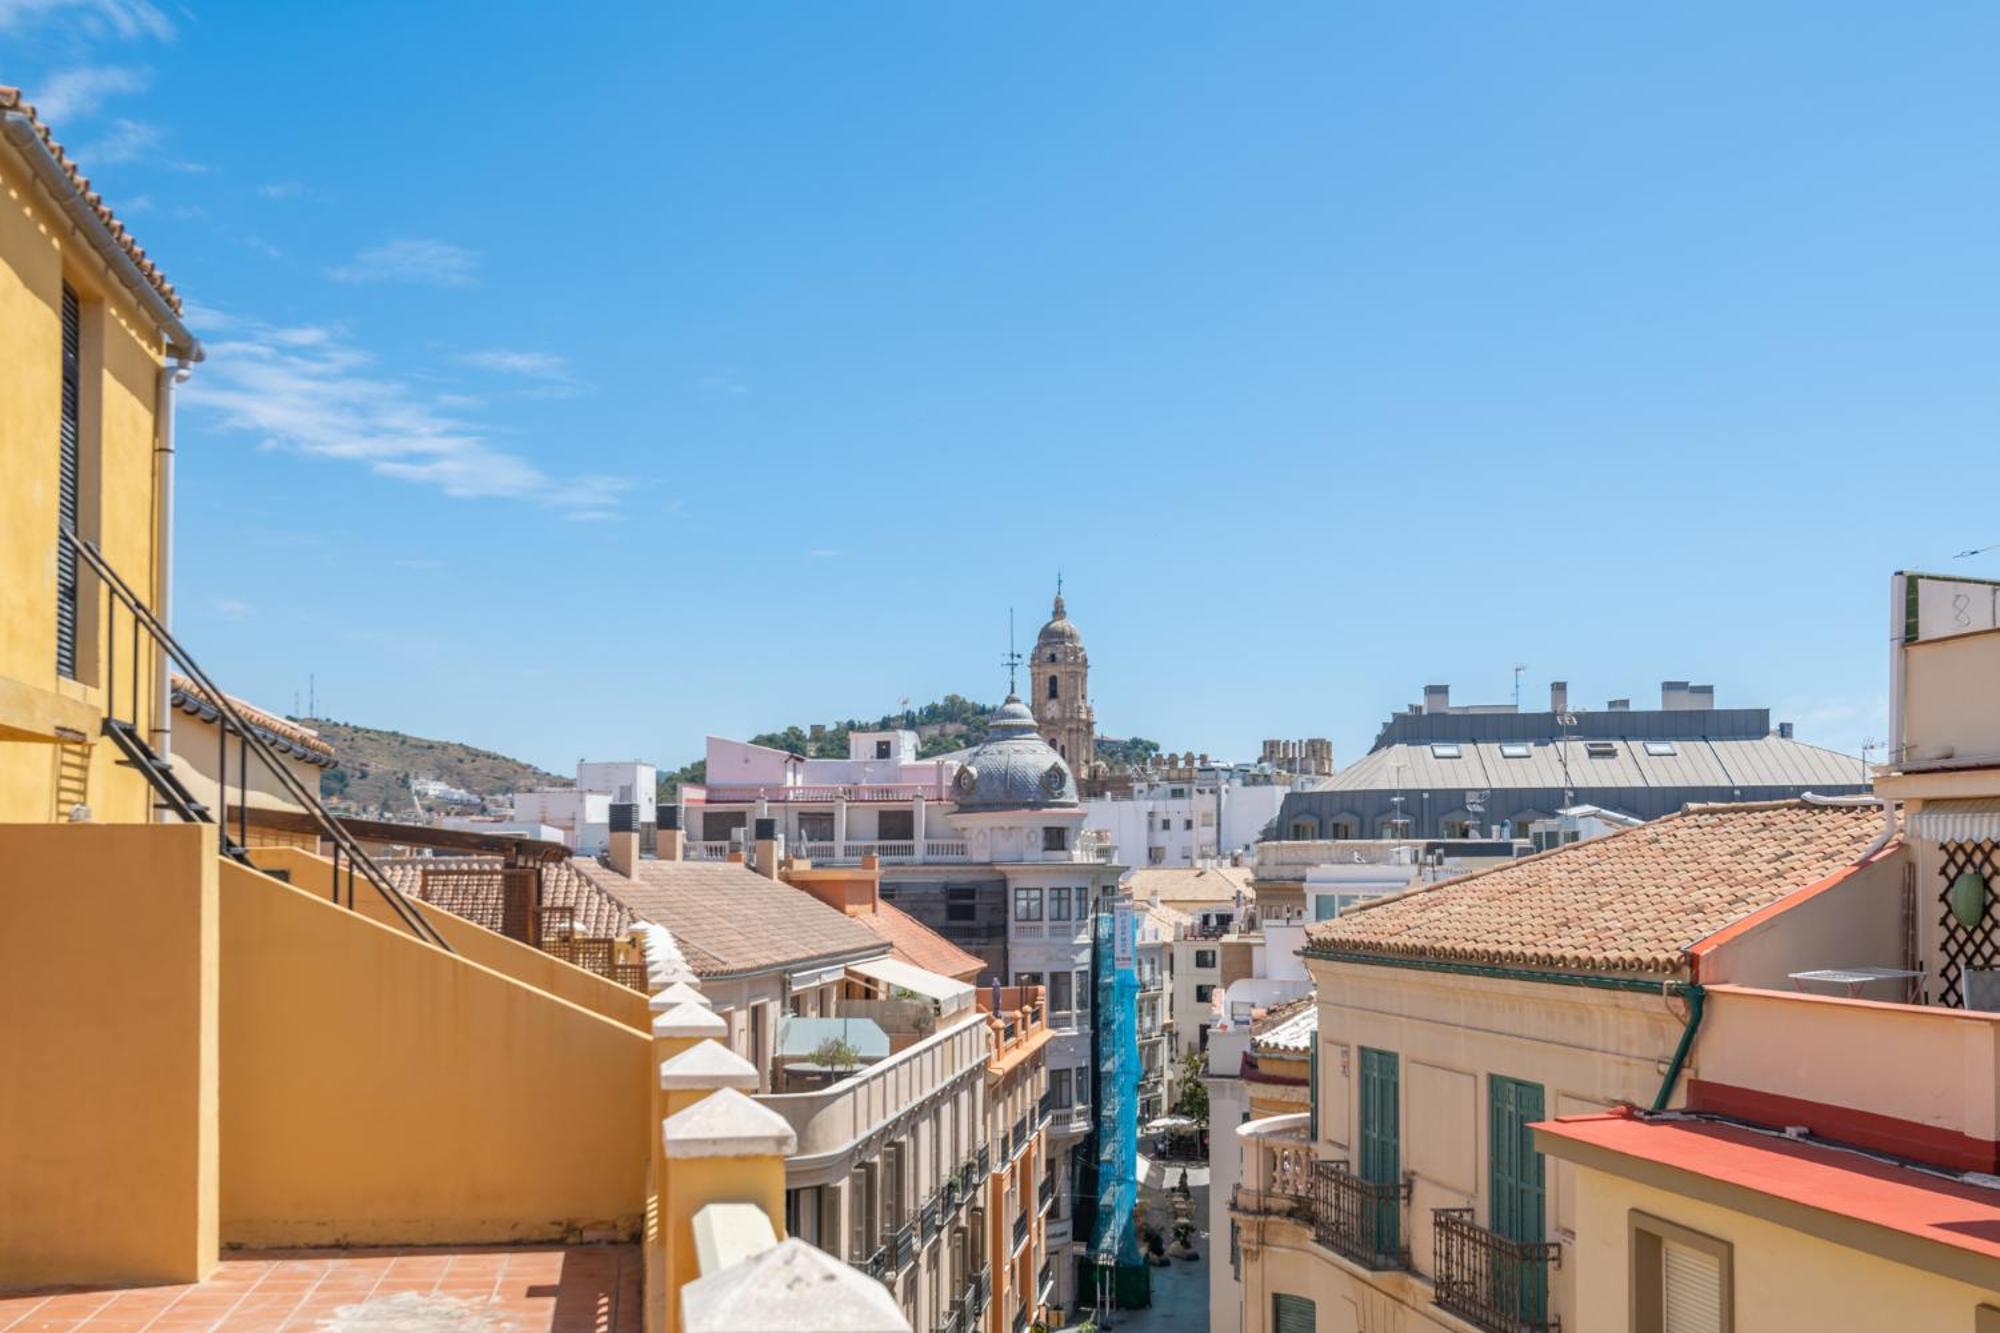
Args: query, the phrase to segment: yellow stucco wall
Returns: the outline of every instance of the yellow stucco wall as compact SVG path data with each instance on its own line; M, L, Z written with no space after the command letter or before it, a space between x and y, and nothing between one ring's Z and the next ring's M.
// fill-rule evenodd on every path
M642 1208L648 1153L650 1041L633 1030L253 871L224 862L220 880L223 967L221 1041L221 1228L225 1244L427 1243L542 1240L600 1230L635 1233Z
M0 1288L52 1282L189 1281L215 1266L217 1209L218 887L210 831L194 826L0 825L0 1080Z
M481 927L431 904L411 902L425 916L460 956L644 1034L650 1034L649 996ZM251 856L259 865L288 871L292 884L323 900L331 897L332 861L311 852L287 846L255 847ZM398 931L406 930L387 903L357 874L354 884L355 910ZM343 887L348 876L343 868Z
M1769 1329L1973 1330L1976 1307L1994 1300L1994 1291L1943 1277L1745 1215L1586 1167L1573 1166L1579 1223L1576 1247L1575 1326L1584 1329L1622 1329L1629 1321L1629 1218L1634 1209L1732 1244L1736 1329L1748 1333Z
M55 613L61 286L67 279L83 301L82 487L80 505L83 534L97 540L114 566L144 597L155 601L154 452L161 340L88 246L74 239L10 145L0 144L0 479L0 669L0 822L43 822L63 817L70 803L87 802L100 822L139 822L150 818L150 795L135 774L114 764L115 754L98 736L104 702L103 596L87 573L81 585L78 680L58 679L55 661ZM90 744L75 780L58 783L56 729L81 732ZM130 623L120 617L116 670L120 711L130 716ZM142 670L138 720L150 726L150 666Z

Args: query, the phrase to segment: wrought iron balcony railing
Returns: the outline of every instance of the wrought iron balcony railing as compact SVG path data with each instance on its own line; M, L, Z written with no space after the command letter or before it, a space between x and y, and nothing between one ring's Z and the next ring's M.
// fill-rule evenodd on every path
M887 1280L891 1271L889 1261L889 1248L885 1245L877 1248L856 1265L869 1276L881 1280Z
M991 1158L989 1146L983 1143L978 1148L976 1157L977 1171L980 1176L984 1176L990 1173L991 1165Z
M943 1210L939 1196L935 1194L924 1203L920 1212L919 1227L922 1240L926 1244L937 1235Z
M1410 1265L1403 1233L1403 1207L1410 1197L1411 1187L1408 1181L1382 1183L1366 1181L1353 1174L1343 1161L1317 1161L1313 1168L1313 1223L1317 1243L1373 1270L1402 1269Z
M1055 1197L1055 1180L1053 1175L1043 1175L1038 1187L1038 1206L1040 1210L1045 1211L1052 1205Z
M1549 1311L1549 1271L1561 1263L1558 1243L1514 1241L1475 1223L1472 1208L1434 1209L1435 1301L1438 1306L1491 1333L1560 1333L1560 1320Z
M1026 1211L1016 1214L1013 1225L1012 1247L1018 1250L1026 1240L1029 1232L1029 1216Z
M898 1273L914 1261L917 1250L914 1223L905 1221L893 1234L889 1243L890 1259L889 1272Z

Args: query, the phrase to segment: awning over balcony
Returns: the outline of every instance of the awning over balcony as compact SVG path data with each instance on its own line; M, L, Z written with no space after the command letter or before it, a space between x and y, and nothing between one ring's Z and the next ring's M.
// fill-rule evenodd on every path
M971 1007L974 1000L974 989L971 985L936 974L892 958L885 957L847 965L848 971L879 983L887 988L885 998L891 997L895 989L905 990L936 1002L941 1013L947 1014Z
M1922 840L1941 843L1954 842L1974 843L1984 841L2000 842L2000 797L1928 800L1908 820L1911 833Z

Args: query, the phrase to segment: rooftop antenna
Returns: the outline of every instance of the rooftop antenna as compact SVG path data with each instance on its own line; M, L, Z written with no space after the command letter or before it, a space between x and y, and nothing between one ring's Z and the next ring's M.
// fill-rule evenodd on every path
M1516 664L1513 669L1514 677L1513 700L1516 713L1520 711L1521 691L1521 677L1526 668L1525 664Z
M1014 697L1017 692L1016 688L1017 680L1016 674L1018 665L1023 660L1015 648L1014 608L1010 607L1009 614L1009 637L1008 652L1003 661L1009 672L1009 697Z
M1955 554L1952 558L1957 559L1968 558L1996 550L2000 550L2000 544L1995 544L1964 550Z

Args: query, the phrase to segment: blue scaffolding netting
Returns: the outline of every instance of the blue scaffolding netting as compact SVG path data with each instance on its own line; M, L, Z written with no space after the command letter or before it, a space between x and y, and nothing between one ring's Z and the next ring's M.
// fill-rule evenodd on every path
M1139 1053L1137 1043L1136 923L1129 902L1119 902L1109 911L1100 911L1095 924L1096 943L1095 998L1098 1008L1098 1111L1097 1132L1099 1203L1092 1241L1092 1256L1097 1262L1131 1266L1142 1262L1136 1234Z

